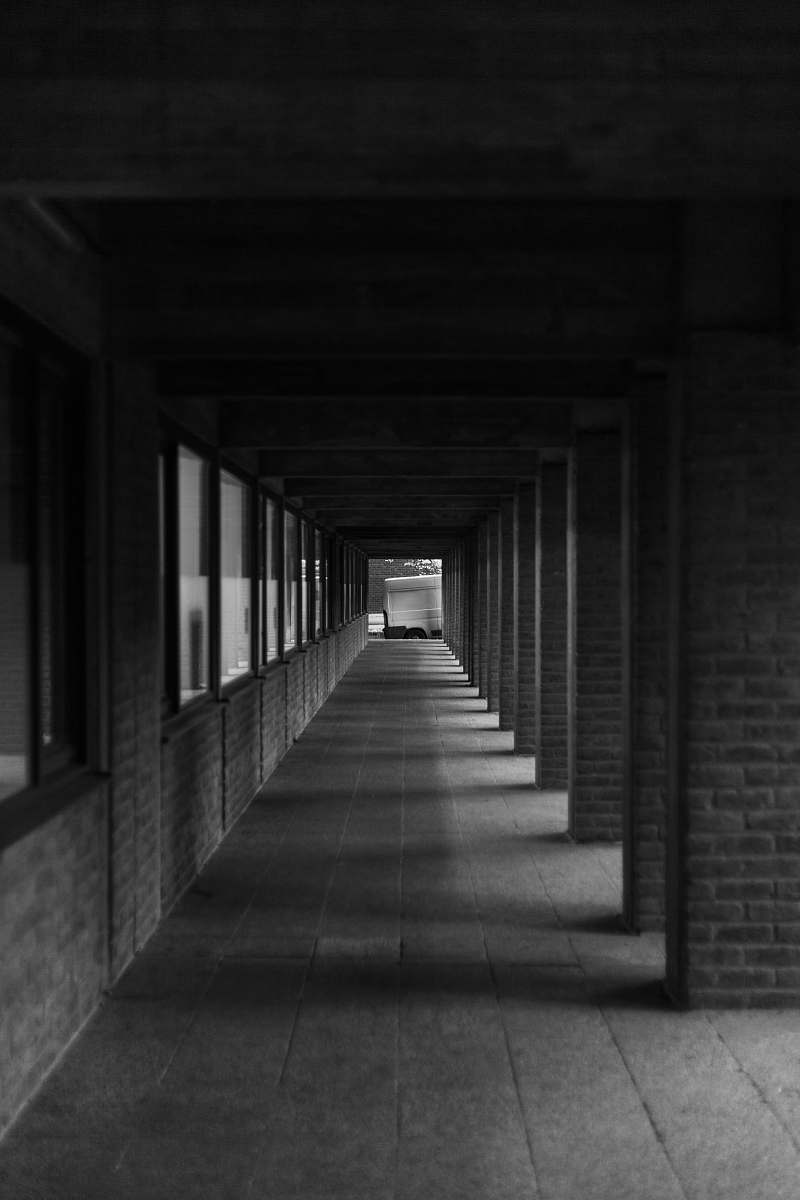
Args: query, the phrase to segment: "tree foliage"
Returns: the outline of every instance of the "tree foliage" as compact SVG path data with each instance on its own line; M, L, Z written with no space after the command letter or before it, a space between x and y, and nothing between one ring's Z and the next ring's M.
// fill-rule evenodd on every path
M403 567L411 567L415 569L416 573L420 575L441 573L442 563L442 559L426 558L414 558L403 561ZM395 560L385 560L391 562Z

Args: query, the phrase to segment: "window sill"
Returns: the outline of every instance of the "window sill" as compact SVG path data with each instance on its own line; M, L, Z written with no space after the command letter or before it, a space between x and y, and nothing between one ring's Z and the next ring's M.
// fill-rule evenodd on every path
M240 692L245 690L255 682L256 677L252 671L248 670L249 671L222 685L219 702L224 702Z

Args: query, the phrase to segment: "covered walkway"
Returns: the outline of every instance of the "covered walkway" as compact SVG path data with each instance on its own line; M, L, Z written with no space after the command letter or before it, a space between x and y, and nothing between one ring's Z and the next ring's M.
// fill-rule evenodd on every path
M443 644L377 641L369 646L278 768L192 888L141 953L0 1148L0 1193L4 1200L114 1200L118 1197L307 1200L447 1200L562 1200L796 1197L800 1167L800 1017L795 1013L677 1013L662 1002L663 938L626 936L620 929L620 851L616 845L574 845L566 839L566 796L532 788L532 759L511 754L511 743Z

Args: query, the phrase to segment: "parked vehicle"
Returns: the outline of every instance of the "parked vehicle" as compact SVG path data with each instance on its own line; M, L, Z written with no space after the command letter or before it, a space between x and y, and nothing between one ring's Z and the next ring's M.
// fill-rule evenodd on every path
M410 577L392 577L385 580L383 603L385 629L384 634L385 638L424 639L441 637L442 617L442 574L430 574Z

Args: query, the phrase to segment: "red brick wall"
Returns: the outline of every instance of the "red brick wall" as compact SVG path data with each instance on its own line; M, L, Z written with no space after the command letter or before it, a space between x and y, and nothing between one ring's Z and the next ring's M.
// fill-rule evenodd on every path
M577 433L572 478L576 548L574 582L570 599L574 607L574 701L570 718L574 724L569 790L570 832L578 840L622 838L621 638L620 448L619 433Z
M738 335L695 337L687 382L683 460L684 643L687 705L684 714L685 788L678 811L683 819L670 827L685 855L674 922L679 921L678 961L671 961L669 975L692 1004L800 1003L800 623L800 376L795 349L768 339Z

